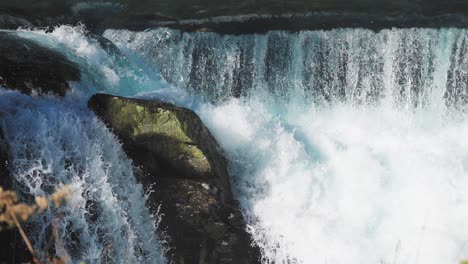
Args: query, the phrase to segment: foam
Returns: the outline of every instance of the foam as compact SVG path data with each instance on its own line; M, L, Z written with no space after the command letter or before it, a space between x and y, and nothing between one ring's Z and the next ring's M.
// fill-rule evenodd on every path
M230 158L237 196L241 201L251 225L251 229L257 242L262 246L266 263L455 263L468 256L464 247L468 233L466 226L468 198L464 190L468 187L467 170L468 153L466 149L468 141L459 137L468 131L468 122L438 119L424 112L414 113L381 107L371 108L358 108L346 105L324 110L306 109L300 114L282 113L294 117L280 121L259 102L241 102L234 100L220 106L206 106L199 112Z

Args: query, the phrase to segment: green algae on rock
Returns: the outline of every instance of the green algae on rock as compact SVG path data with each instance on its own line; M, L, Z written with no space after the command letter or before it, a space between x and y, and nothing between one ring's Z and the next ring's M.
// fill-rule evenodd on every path
M158 153L164 154L169 162L172 162L174 166L192 167L198 175L203 176L211 174L211 166L199 146L197 146L189 136L187 128L188 124L184 123L184 117L190 113L175 108L171 109L146 107L126 101L113 99L108 106L112 109L120 109L113 118L115 121L115 129L124 131L134 139L139 138L143 139L151 149ZM152 137L158 138L157 142L152 140Z
M220 176L216 178L224 178L224 182L219 182L225 187L229 186L226 163L223 157L217 154L219 147L199 118L193 111L162 102L138 100L106 95L94 95L90 101L90 106L106 123L110 124L117 136L123 141L124 145L130 145L129 151L133 153L134 148L142 148L156 156L162 168L154 169L149 173L161 173L160 169L165 170L170 169L179 173L171 177L182 178L215 180L214 174ZM138 159L137 163L142 160Z

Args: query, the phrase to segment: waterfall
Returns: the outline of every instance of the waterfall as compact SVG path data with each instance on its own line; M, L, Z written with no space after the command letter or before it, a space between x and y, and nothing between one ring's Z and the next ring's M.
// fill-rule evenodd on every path
M166 80L179 87L184 87L188 90L201 93L213 100L225 99L234 96L251 96L265 93L278 98L300 97L306 101L318 103L344 101L357 104L374 102L386 97L393 104L413 108L423 107L427 104L442 104L440 93L443 93L445 103L449 104L464 105L467 96L466 53L467 30L461 29L396 29L377 32L363 29L339 29L328 31L304 31L296 33L273 31L263 35L224 36L214 33L185 33L169 29L157 29L149 31L137 32L107 30L104 35L119 45L138 54L146 60L147 64L158 70Z
M123 262L119 258L128 256L128 262L151 263L161 260L162 249L152 236L156 223L144 207L144 193L134 180L131 163L125 156L116 140L83 104L89 94L97 91L128 96L163 99L192 109L198 113L220 143L228 159L234 192L241 205L250 232L262 251L262 263L330 263L375 264L455 263L468 258L467 238L468 234L468 138L468 121L465 111L467 95L467 31L463 29L395 29L376 32L363 29L343 29L296 32L274 31L264 34L234 36L203 32L186 33L163 28L138 32L123 30L106 30L103 35L117 47L103 49L98 41L83 33L81 28L62 26L49 33L38 31L20 31L16 34L58 50L80 65L84 78L63 102L54 98L27 97L13 93L1 93L0 111L6 112L7 141L13 146L14 174L24 193L46 194L55 183L71 184L78 194L60 214L64 216L57 220L48 215L37 220L39 227L58 221L63 239L58 247L77 261L84 259L91 263L99 262L103 252L110 252L110 259L102 262ZM99 220L90 225L86 200L96 203ZM33 240L38 247L46 237L47 230L37 230ZM73 234L79 234L79 246Z
M305 31L294 33L275 31L266 34L232 36L203 32L186 33L169 29L158 29L136 32L121 30L108 30L103 34L118 46L123 53L139 57L148 67L161 74L164 79L192 95L193 102L188 103L177 95L170 97L166 92L153 94L193 108L199 114L221 144L229 159L234 191L242 206L252 235L263 251L263 263L406 263L456 263L468 257L467 241L468 197L465 190L468 186L468 141L464 136L468 131L468 123L465 112L467 90L466 29L395 29L376 32L363 29L339 29L328 31ZM139 95L145 97L153 96L148 92Z

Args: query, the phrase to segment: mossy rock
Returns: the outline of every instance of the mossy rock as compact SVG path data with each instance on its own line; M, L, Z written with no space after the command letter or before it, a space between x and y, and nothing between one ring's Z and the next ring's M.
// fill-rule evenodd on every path
M125 133L125 137L130 139L138 144L143 143L151 150L176 167L181 166L192 172L184 175L188 177L211 177L212 173L211 166L200 147L189 137L187 128L192 124L185 122L189 119L186 116L192 113L180 109L149 105L140 105L133 101L123 100L115 97L110 100L108 105L108 109L113 109L109 112L114 116L110 117L113 122L113 128L120 134Z
M127 154L142 171L139 177L145 188L155 188L149 197L149 207L154 213L158 212L163 216L159 225L159 230L164 236L170 247L168 257L175 264L199 263L210 264L251 264L260 263L259 258L260 254L257 247L253 247L238 206L232 196L226 162L216 141L197 115L191 110L163 102L133 99L101 94L96 94L90 100L88 105L120 139Z
M162 102L131 99L101 94L97 94L90 99L89 105L105 123L109 125L122 141L124 146L131 156L136 156L135 163L147 168L147 172L158 177L182 178L191 179L202 179L212 181L222 185L223 189L229 188L229 181L224 157L220 154L218 145L200 119L193 111Z

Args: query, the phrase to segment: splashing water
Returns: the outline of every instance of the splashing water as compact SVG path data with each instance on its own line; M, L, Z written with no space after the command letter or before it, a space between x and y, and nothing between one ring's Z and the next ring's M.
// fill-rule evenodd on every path
M413 29L385 30L377 33L361 29L340 29L329 31L306 31L297 33L271 32L265 35L223 36L212 33L183 33L175 30L161 29L138 32L107 30L103 35L118 46L118 53L100 48L99 43L69 27L60 27L52 33L36 32L19 32L44 44L49 42L80 64L86 74L85 79L77 88L145 98L159 97L193 109L199 114L221 144L229 159L234 191L240 201L252 235L263 250L263 263L377 263L382 264L455 263L468 258L467 238L468 198L465 191L468 186L468 141L463 137L468 131L468 123L465 113L468 75L466 69L466 29ZM114 140L86 109L80 109L79 119L73 119L77 114L61 103L48 99L38 102L34 98L26 104L42 105L33 122L10 123L8 131L48 131L38 127L42 116L51 123L61 113L67 113L65 120L76 120L87 139L79 142L94 145L100 155L122 155ZM116 202L107 208L122 208L115 211L118 221L102 220L103 228L89 227L102 233L109 226L117 225L124 237L133 232L135 240L122 241L111 250L151 252L141 234L148 226L133 225L134 217L127 206ZM99 158L100 170L131 173L129 161L114 164L114 158ZM99 258L103 242L91 235L89 241L97 246L82 246L95 249L94 259ZM107 187L123 186L122 176L108 173L103 176L109 182L120 182ZM63 176L78 182L72 185L80 188L89 183L78 176ZM88 147L73 147L77 157L84 157ZM69 138L58 133L44 137L54 141ZM38 186L33 177L23 181L25 186ZM115 75L97 70L103 62ZM47 163L28 157L20 160L42 165ZM82 41L84 50L95 50L89 54L75 47L78 40ZM118 201L132 201L116 191ZM54 105L60 111L48 111L49 105ZM18 119L28 108L17 110ZM67 238L64 248L74 244ZM60 164L58 154L52 163ZM36 139L30 135L26 139L32 142ZM37 158L47 152L38 151ZM75 124L66 129L75 131ZM16 126L29 126L22 130ZM107 148L115 150L109 154Z
M205 103L194 107L215 135L229 156L235 191L250 225L250 231L262 249L264 263L455 263L468 257L467 241L468 230L464 224L468 219L467 206L468 141L462 136L468 132L468 123L464 112L466 97L466 29L425 29L385 30L380 33L359 29L290 33L273 31L265 35L223 36L212 33L182 33L174 30L158 29L142 32L108 30L103 34L128 54L138 54L150 67L160 70L165 79L218 104Z
M55 251L58 256L68 256L73 262L98 263L164 263L163 250L158 241L155 234L157 219L151 216L145 205L146 196L141 187L134 178L132 165L121 149L118 142L84 105L81 107L72 103L77 98L65 98L62 102L54 98L32 98L12 92L1 91L0 102L5 138L9 142L12 173L16 181L17 188L28 195L37 196L44 196L53 192L55 187L62 184L70 185L73 192L72 198L64 208L55 209L33 220L33 242L38 252L49 252L45 246L55 236Z
M202 116L229 154L232 162L232 174L236 176L237 197L241 199L253 226L251 231L264 250L265 263L453 263L467 257L465 246L468 229L465 228L467 203L466 193L468 161L467 140L459 137L468 131L467 121L440 119L424 112L418 113L398 112L384 107L360 108L343 105L326 110L310 108L298 113L284 113L293 117L281 121L260 103L254 105L233 100L222 106L201 109Z

